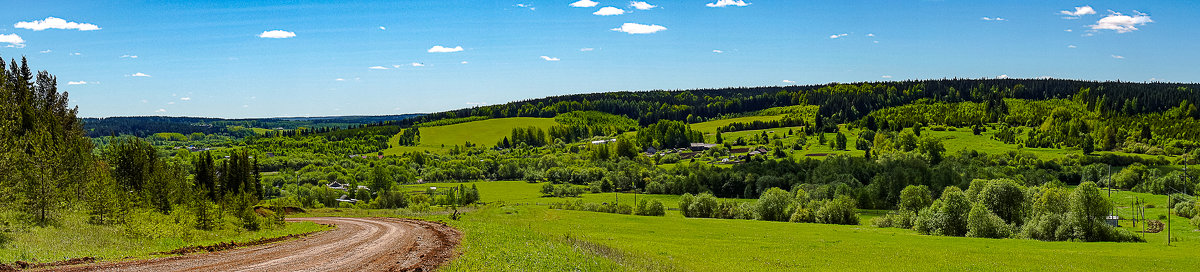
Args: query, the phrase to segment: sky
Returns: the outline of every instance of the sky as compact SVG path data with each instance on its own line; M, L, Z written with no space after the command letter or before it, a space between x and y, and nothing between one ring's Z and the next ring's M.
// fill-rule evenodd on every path
M195 116L233 118L295 116L372 115L433 112L564 94L623 91L793 85L937 78L1060 78L1098 80L1199 82L1200 5L1189 0L1103 1L784 1L751 0L645 1L570 0L554 1L291 1L5 1L0 14L0 58L27 57L31 67L57 75L60 91L67 91L83 117L138 116Z

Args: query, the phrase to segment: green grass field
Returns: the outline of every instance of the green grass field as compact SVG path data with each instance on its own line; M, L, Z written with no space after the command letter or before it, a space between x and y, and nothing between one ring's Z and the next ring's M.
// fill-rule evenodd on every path
M699 131L706 134L715 134L718 128L736 122L749 123L755 121L773 121L782 119L785 115L774 115L770 116L752 116L733 118L716 120L691 124L692 129Z
M921 271L938 270L1024 271L1031 270L1082 271L1115 270L1187 271L1200 264L1194 252L1200 248L1200 233L1182 217L1174 217L1172 231L1177 240L1166 246L1166 233L1146 234L1147 243L1110 243L1048 242L1020 239L988 239L921 235L911 230L868 226L869 219L888 211L860 210L864 225L851 226L742 220L685 218L672 210L664 218L549 209L543 204L560 201L613 202L613 194L587 194L578 198L542 198L537 190L540 184L508 181L468 183L478 186L485 201L504 201L503 205L493 203L468 213L460 220L450 220L443 215L418 216L423 219L447 222L466 233L460 249L464 254L444 267L443 271L786 271L821 270ZM1114 192L1113 199L1120 206L1131 197L1138 197L1163 207L1167 197L1127 192ZM662 201L669 207L675 206L679 196L637 195ZM1152 219L1165 212L1166 208L1151 208L1146 212ZM632 202L632 194L619 194L620 203ZM458 185L452 184L410 185L415 188ZM1119 213L1128 214L1126 206ZM1122 225L1130 228L1127 220Z
M325 226L309 222L286 223L282 228L250 232L246 231L240 232L229 230L203 231L195 231L188 237L173 237L151 238L130 236L123 227L91 225L83 222L82 216L69 216L56 226L35 227L13 236L13 240L0 247L0 263L10 263L20 260L36 262L50 262L72 258L93 257L105 260L112 260L128 258L149 258L151 253L163 252L194 245L208 245L224 242L246 242L289 235L325 230Z
M442 126L420 128L421 136L421 143L416 146L396 146L399 134L392 137L389 141L389 148L382 151L387 155L397 155L409 152L421 152L428 151L433 152L444 151L456 145L461 146L468 142L484 146L492 146L504 138L510 135L513 128L534 126L545 129L558 124L553 118L542 118L519 117L513 118L491 119L457 124Z

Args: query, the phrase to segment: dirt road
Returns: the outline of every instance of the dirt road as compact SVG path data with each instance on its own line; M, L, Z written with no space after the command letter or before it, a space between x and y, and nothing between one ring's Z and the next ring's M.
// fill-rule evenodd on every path
M54 269L64 271L431 271L456 256L455 248L462 234L454 228L437 223L415 220L388 218L299 218L288 221L303 221L337 225L336 229L296 240L238 249L202 254L197 254L146 260L112 263L101 263L88 266Z

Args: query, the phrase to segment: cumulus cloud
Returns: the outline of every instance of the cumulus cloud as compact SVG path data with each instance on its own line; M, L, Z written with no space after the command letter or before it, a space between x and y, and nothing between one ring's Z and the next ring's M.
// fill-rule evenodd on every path
M1071 48L1077 48L1077 46L1073 45L1069 45L1066 47Z
M424 67L425 65L425 64L418 62L415 62L411 63L411 66L416 67Z
M631 34L649 34L668 29L666 27L659 25L646 25L634 23L624 23L621 27L612 29L610 30L614 31L623 32Z
M884 75L880 77L884 79L890 79L894 77L890 75Z
M189 101L192 99L189 97L183 97L179 99L182 101Z
M875 37L875 34L871 33L869 33L865 36L870 37Z
M46 50L39 51L39 53L45 54L46 53L50 53L53 51L48 49Z
M70 81L66 84L71 85L85 85L89 83L85 81L84 81Z
M830 36L829 38L832 39L836 39L847 36L849 34L844 33L842 34L835 34Z
M54 17L47 17L46 19L27 22L19 22L13 25L14 27L39 31L47 29L73 29L83 31L89 31L102 29L96 25L87 23L69 22L63 19Z
M1006 79L1011 78L1008 75L1004 74L1001 75L996 77L996 79Z
M265 31L258 35L258 37L263 38L272 38L276 39L289 38L296 37L296 33L282 30L271 30L269 31Z
M595 15L605 16L620 15L625 13L625 11L619 8L613 7L604 7L593 13Z
M1053 77L1049 76L1040 76L1035 78L1036 79L1043 79L1041 80L1049 79L1053 79Z
M123 55L119 58L128 58L135 59L139 57L135 55L134 55Z
M462 62L459 63L461 64L467 64L470 62L466 61L462 61Z
M544 56L540 56L543 60L548 61L558 61L561 59L554 57Z
M70 55L76 56L80 56L81 54L82 53L75 52L70 54Z
M593 51L596 49L594 48L581 48L580 51L583 52L588 52Z
M459 52L464 50L461 46L457 46L452 48L439 45L436 45L427 50L427 52L432 53L444 53Z
M795 83L795 81L789 80L782 80L783 83L787 83L792 84L790 83Z
M0 34L0 43L6 43L10 44L7 47L21 48L25 46L24 43L25 42L21 37L16 34Z
M1090 25L1091 29L1096 30L1113 30L1119 33L1125 33L1138 30L1137 26L1144 25L1147 23L1153 22L1147 14L1134 11L1134 15L1130 16L1115 12L1101 19L1094 25Z
M593 7L599 4L596 2L589 0L579 0L581 1L574 2L570 4L569 5L569 6L574 7Z
M1117 59L1125 59L1125 57L1124 56L1116 55L1111 55L1112 58Z
M648 10L657 7L657 6L650 4L646 2L636 1L632 1L629 6L640 10Z
M336 78L335 81L345 81L345 79L343 78Z
M744 7L750 5L750 3L745 2L742 0L718 0L717 2L711 3L706 4L707 7L720 7L733 6Z
M386 30L386 27L382 26L377 27L381 30Z
M522 8L527 8L532 11L533 11L537 9L530 4L526 4L522 3L523 4L517 4L514 6Z
M155 111L157 113L161 113L166 112L166 110L161 108Z
M717 54L724 53L724 51L715 49L711 51L714 53L719 53Z
M151 77L151 76L144 73L138 72L133 74L128 75L126 76L137 77Z
M1077 19L1084 15L1096 14L1095 10L1089 6L1083 6L1081 7L1074 7L1075 11L1071 11L1067 10L1060 11L1060 15L1061 14L1068 16L1063 18L1070 19Z
M1005 18L997 17L981 17L981 20L988 21L1006 21L1006 19Z
M385 70L389 69L389 68L382 66L371 66L373 67L369 67L369 69L376 70Z

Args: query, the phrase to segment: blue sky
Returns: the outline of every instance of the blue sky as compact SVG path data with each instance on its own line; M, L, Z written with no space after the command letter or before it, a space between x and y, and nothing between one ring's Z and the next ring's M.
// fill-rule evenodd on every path
M1048 77L1099 80L1196 82L1200 76L1198 45L1200 24L1200 6L1191 1L763 1L748 0L650 1L644 5L627 1L374 1L349 3L293 1L253 2L247 1L166 3L135 1L10 1L0 13L0 58L28 57L32 67L57 75L60 86L87 117L143 115L235 117L366 115L431 112L561 94L631 90L678 89L941 78Z

